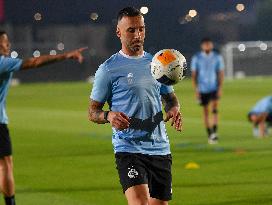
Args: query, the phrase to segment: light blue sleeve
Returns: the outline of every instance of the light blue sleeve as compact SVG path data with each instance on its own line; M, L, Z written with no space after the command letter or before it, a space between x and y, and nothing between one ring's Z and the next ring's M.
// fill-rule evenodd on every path
M195 56L194 55L191 61L191 71L196 71L197 69L197 57Z
M102 103L104 103L107 101L111 94L112 89L111 82L110 78L109 73L106 68L105 65L102 64L98 69L96 72L93 86L90 98L95 101Z
M218 58L218 63L217 70L220 70L218 71L223 70L224 70L224 66L225 67L223 58L220 54Z
M253 108L251 111L254 113L264 113L269 112L270 108L270 104L268 100L266 99L264 99L258 102L257 103Z
M2 56L0 62L0 73L8 72L12 72L17 71L21 68L22 63L22 59L6 57Z
M166 94L168 94L174 92L173 86L168 86L161 84L160 93L161 95Z
M263 104L258 106L256 109L257 112L260 113L268 113L269 111L269 104L265 103L263 103Z

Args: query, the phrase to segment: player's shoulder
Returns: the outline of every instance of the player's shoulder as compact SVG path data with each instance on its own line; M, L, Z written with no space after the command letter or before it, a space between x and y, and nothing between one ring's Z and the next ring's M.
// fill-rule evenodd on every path
M6 62L4 63L11 62L9 63L16 62L14 63L20 62L23 60L19 58L14 58L2 55L0 55L0 63Z
M148 60L152 61L153 55L147 52L144 52L144 58L148 59Z
M118 55L118 53L116 53L111 56L101 64L100 65L97 71L98 72L109 72L112 67L114 67L117 61Z
M222 56L218 50L213 50L213 56L216 58L222 58Z
M100 65L100 67L108 67L114 64L116 61L118 57L118 53L116 53L111 56Z
M0 55L0 68L3 72L3 68L6 71L14 71L19 70L19 67L20 69L22 63L22 59L18 58L14 58L2 55Z
M198 59L201 58L202 54L201 56L202 52L200 51L196 53L195 53L192 58L194 59Z
M2 55L0 57L0 63L2 63L4 61L6 60L4 59L8 58Z
M100 65L99 69L104 69L109 71L113 69L118 68L124 64L127 64L127 60L129 59L123 57L120 53L121 52L117 52L110 57L103 63ZM144 60L148 61L152 61L153 55L147 52L144 52L143 59Z

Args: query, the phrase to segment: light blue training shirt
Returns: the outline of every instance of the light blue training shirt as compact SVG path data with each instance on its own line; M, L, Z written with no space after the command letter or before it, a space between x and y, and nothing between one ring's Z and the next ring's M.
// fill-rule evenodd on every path
M123 130L118 130L113 127L113 134L112 141L115 153L120 152L139 153L151 155L165 155L170 154L170 145L162 115L162 108L161 95L174 92L172 86L166 86L161 84L152 77L150 69L150 64L152 60L152 55L148 53L144 52L143 56L135 57L128 56L121 51L119 51L103 63L97 70L92 91L90 98L101 103L108 103L111 111L122 112L132 119L130 119L130 128Z
M191 63L191 69L192 71L196 71L197 75L197 81L198 89L200 93L208 93L216 91L218 88L218 72L224 69L224 62L222 56L216 52L213 51L208 54L204 53L205 52L200 52L193 56Z
M22 60L21 59L17 59L1 56L0 57L0 123L3 124L8 124L8 119L6 111L6 98L8 91L10 81L12 77L14 71L16 71L20 69L22 64Z
M272 114L272 96L269 96L265 97L258 101L252 109L251 108L250 114L256 114L267 113Z

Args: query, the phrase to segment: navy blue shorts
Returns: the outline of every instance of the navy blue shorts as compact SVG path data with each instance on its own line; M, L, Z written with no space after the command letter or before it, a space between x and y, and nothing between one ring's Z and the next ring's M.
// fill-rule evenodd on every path
M205 106L209 104L211 101L219 99L217 95L217 91L212 91L214 92L206 93L200 93L200 97L199 101L200 99L200 104L201 106Z
M120 152L115 154L117 169L119 174L120 182L123 188L124 193L130 187L143 184L147 184L149 188L150 197L158 199L164 201L168 201L172 199L172 175L171 173L172 159L171 155L151 155L128 153L124 152Z
M12 148L11 141L8 128L6 124L0 124L0 158L4 158L3 157L12 155Z

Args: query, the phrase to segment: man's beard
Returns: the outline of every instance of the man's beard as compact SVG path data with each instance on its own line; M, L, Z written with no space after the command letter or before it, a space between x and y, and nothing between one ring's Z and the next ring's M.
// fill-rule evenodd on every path
M129 49L133 52L137 52L141 50L143 50L144 41L138 40L136 41L135 41L127 45Z

